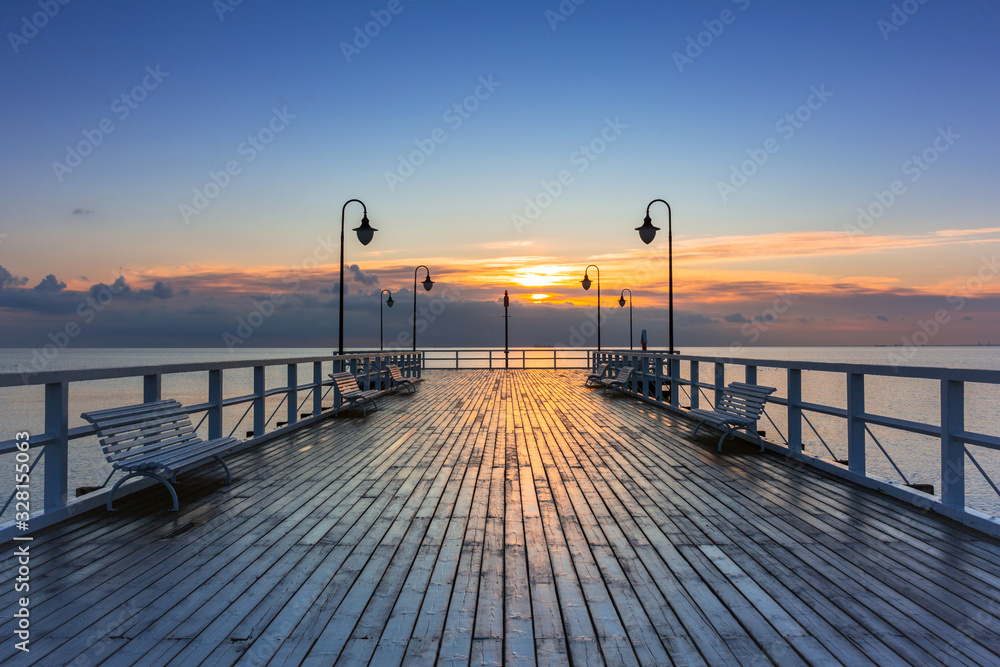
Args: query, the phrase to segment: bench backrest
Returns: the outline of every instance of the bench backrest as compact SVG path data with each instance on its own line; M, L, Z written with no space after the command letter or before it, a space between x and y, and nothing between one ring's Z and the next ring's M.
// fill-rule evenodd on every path
M361 393L361 389L355 376L349 372L332 373L330 376L334 381L338 391L343 396L348 396L354 394Z
M776 390L775 388L736 382L732 382L723 390L721 399L716 407L716 411L721 411L754 421L758 420L763 413L768 396Z
M80 416L95 426L104 453L111 464L126 462L132 458L149 455L166 448L200 441L193 428L188 413L177 400L166 400L86 413Z
M607 374L609 364L604 363L599 365L592 375L602 378Z
M628 382L629 378L633 371L633 367L623 367L618 370L614 382L619 383L623 383Z
M400 382L406 380L403 376L399 367L395 364L386 364L386 368L389 370L390 376L394 382Z

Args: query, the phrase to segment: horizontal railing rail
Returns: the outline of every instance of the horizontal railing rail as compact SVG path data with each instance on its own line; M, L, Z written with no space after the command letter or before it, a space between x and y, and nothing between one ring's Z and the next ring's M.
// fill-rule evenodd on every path
M93 425L69 427L69 396L75 383L143 377L141 397L137 395L130 403L153 402L162 399L162 381L164 376L207 371L208 401L185 406L189 415L206 414L209 439L223 438L223 410L228 407L249 404L248 413L252 413L252 430L244 444L248 446L322 417L323 388L334 384L327 376L329 372L348 370L355 374L367 389L388 389L387 363L395 363L406 377L420 378L423 366L422 352L367 352L354 354L107 368L41 372L32 374L0 373L0 389L44 385L44 397L39 408L43 413L43 433L30 433L28 449L41 449L39 457L44 456L44 475L42 483L42 511L31 511L30 524L33 530L95 505L94 499L84 502L69 499L69 442L96 434ZM225 371L253 368L253 393L225 397ZM283 394L287 412L283 426L267 431L266 398ZM285 386L266 388L266 369L285 366L286 380ZM22 441L16 438L0 440L0 455L24 451L17 446ZM302 415L298 396L300 392L310 392L314 401L308 416ZM298 367L312 364L312 379L308 382L298 382ZM0 540L9 538L13 533L14 522L0 524ZM6 497L15 479L12 473L9 480L0 481L0 498ZM11 424L6 426L12 436L27 429ZM140 481L121 491L135 490L146 485ZM340 394L334 390L334 409L340 405Z
M593 352L591 359L592 369L605 362L616 368L627 366L634 368L627 392L680 413L699 408L701 395L714 393L714 403L726 385L726 366L743 367L741 381L756 384L759 369L783 370L785 393L769 397L768 403L784 407L787 415L787 436L782 434L783 443L768 443L771 448L839 475L932 509L996 535L1000 535L1000 519L966 505L966 461L973 463L991 489L998 490L989 473L968 450L969 445L1000 451L1000 437L966 428L966 384L1000 385L1000 371L933 367L904 367L883 365L712 357L693 355L612 350ZM925 422L877 413L866 409L866 377L933 380L940 388L939 406L933 412L940 415L939 423ZM910 485L907 477L871 431L870 425L938 439L940 487L938 495L926 494L917 490L921 485ZM808 419L809 413L828 416L846 421L846 466L840 461L805 455L803 439L803 422L814 431L830 452L829 447ZM803 372L833 373L842 376L846 408L802 400ZM870 438L906 483L902 486L871 474L867 468L868 442ZM701 377L702 365L709 365L711 379ZM682 387L690 404L682 409L680 401ZM687 375L681 374L686 364Z
M492 348L472 349L451 349L433 348L424 350L424 368L437 370L456 369L585 369L591 366L591 351L581 348L512 348L508 350Z

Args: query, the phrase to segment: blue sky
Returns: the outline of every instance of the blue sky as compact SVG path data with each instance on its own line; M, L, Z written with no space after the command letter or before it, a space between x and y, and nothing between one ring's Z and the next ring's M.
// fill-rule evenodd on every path
M118 2L50 4L59 9L35 34L23 28L51 3L15 0L1 9L0 79L3 83L0 167L0 267L29 281L5 289L29 289L52 273L77 295L121 272L138 289L184 281L190 311L209 299L237 299L240 289L207 275L277 275L300 262L336 226L339 207L351 197L364 199L379 234L368 248L349 240L348 259L391 283L417 263L435 260L472 302L506 287L503 271L484 271L482 263L568 267L606 260L621 276L643 251L633 232L649 199L663 196L673 205L679 294L686 310L714 321L719 341L732 338L725 316L759 311L784 284L826 298L831 284L850 283L837 317L870 319L896 308L896 328L837 323L845 342L893 342L906 333L926 307L906 298L945 298L996 245L996 217L997 93L999 6L985 1L789 3L749 0L696 3L638 2L368 2L342 3L205 0L159 4ZM827 253L788 251L825 246L897 179L906 189L868 229L862 249L834 243ZM14 299L5 311L19 322L1 343L27 345L54 324ZM527 227L511 221L565 171L573 180ZM390 187L385 176L435 134L446 137L403 182ZM771 139L776 150L724 199L719 184ZM931 147L942 130L956 138L915 181L903 171L907 161ZM231 162L239 168L203 210L185 220L183 211ZM816 89L831 93L789 134L775 124L807 103ZM570 285L568 268L544 292L559 305L585 303ZM87 132L102 139L73 171L56 173ZM344 48L374 19L372 13L392 19L347 59ZM599 156L581 158L580 147L599 140L609 122L618 129ZM790 322L781 343L815 341L816 330ZM261 150L247 151L245 141L273 124L282 127ZM124 118L121 97L145 81L154 83ZM641 284L650 305L662 306L662 275ZM713 275L732 300L707 308ZM470 99L476 107L458 125L448 111ZM713 239L736 238L721 255L704 254ZM979 330L954 327L954 342L974 342ZM944 230L958 230L960 242L939 245L932 240ZM976 298L992 298L993 287L978 287ZM93 134L107 117L114 132ZM203 335L232 320L229 311ZM555 22L560 7L575 9ZM177 342L195 342L188 331Z

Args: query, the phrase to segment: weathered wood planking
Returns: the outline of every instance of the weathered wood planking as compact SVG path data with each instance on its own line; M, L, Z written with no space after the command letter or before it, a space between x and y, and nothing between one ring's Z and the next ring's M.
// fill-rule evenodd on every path
M41 532L32 543L32 653L15 656L13 642L0 644L0 661L16 664L374 664L649 664L954 664L1000 664L1000 542L778 457L737 445L723 457L713 452L714 436L692 440L693 424L628 398L609 399L583 387L584 371L431 371L414 396L394 396L367 419L333 419L232 457L234 484L223 488L211 467L191 473L179 487L181 512L167 515L158 488L120 499L121 513L95 511ZM0 604L13 607L13 569L9 555L0 574Z

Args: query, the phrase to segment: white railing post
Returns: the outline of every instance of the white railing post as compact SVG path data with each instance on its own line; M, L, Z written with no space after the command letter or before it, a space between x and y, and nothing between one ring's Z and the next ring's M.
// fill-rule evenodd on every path
M670 405L676 409L679 405L679 383L680 361L675 357L671 357L668 361L669 366L670 384Z
M221 369L209 370L209 402L211 406L208 411L208 425L209 439L217 439L222 437L223 423L223 372Z
M162 376L159 374L152 374L143 376L143 403L149 403L161 401L162 393Z
M865 423L862 417L865 411L864 375L859 373L847 373L847 427L848 449L848 467L850 471L862 475L866 475L866 438Z
M313 395L313 415L318 417L322 412L323 387L322 384L323 379L322 366L322 362L313 362L313 382L314 386Z
M287 398L287 424L291 425L297 422L298 418L297 387L298 383L297 376L297 364L292 363L287 365L287 377L288 381L287 385L288 389Z
M714 406L718 406L721 402L723 391L725 387L725 364L721 362L715 362L714 367Z
M253 402L253 437L259 437L265 434L266 426L265 393L266 389L265 376L266 372L264 366L255 366L253 369L253 393L254 397Z
M45 385L45 412L44 419L45 435L55 439L44 445L45 468L44 479L44 511L52 511L65 506L68 501L68 382L58 382Z
M699 362L692 360L690 363L690 377L691 381L690 390L690 410L699 409L700 405L700 390L699 386L700 380L699 375Z
M965 430L964 417L964 382L946 379L941 380L941 502L947 505L962 508L965 504L965 443L958 435Z
M663 358L659 356L655 358L653 371L655 376L656 392L656 398L658 402L663 403L663 394L662 390L663 380L665 379L663 367Z
M800 454L803 449L802 440L801 369L789 368L787 372L787 413L788 447L793 454Z

